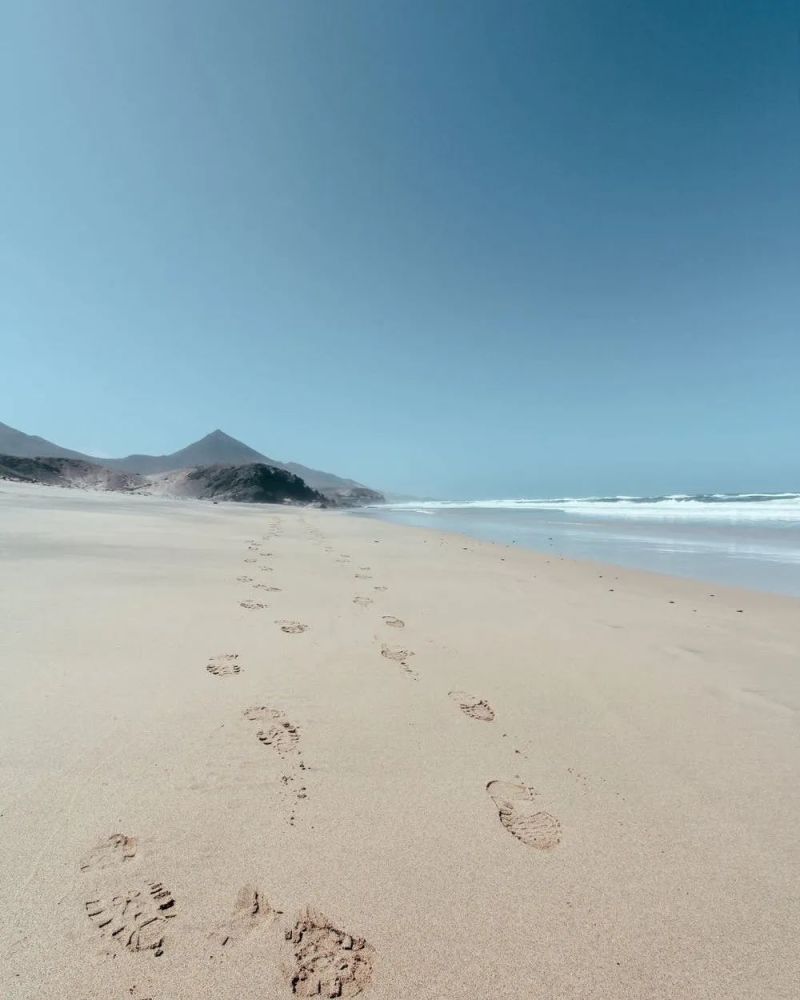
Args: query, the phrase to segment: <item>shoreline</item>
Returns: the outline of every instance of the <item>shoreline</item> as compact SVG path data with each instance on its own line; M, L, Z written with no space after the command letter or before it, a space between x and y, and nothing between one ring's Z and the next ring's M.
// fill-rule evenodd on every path
M5 907L0 988L11 1000L195 999L244 1000L301 995L304 939L346 967L344 981L325 988L370 999L473 1000L477 990L504 998L613 996L633 1000L703 996L731 1000L790 1000L800 969L793 933L798 922L796 826L800 811L800 685L797 599L570 559L335 511L236 504L195 504L30 488L0 491L0 574L8 626L0 638L4 698L0 704L0 847L6 860L0 879ZM143 933L138 952L107 935L98 914L123 892L147 893L155 881L170 897L160 956Z
M441 511L434 515L393 510L385 512L373 507L353 514L388 523L441 532L539 553L546 556L583 561L750 591L800 598L800 565L794 555L800 551L800 534L794 548L781 541L781 530L762 525L756 538L752 524L737 524L738 534L730 534L732 524L642 521L630 520L543 521L541 512L490 512L491 524L480 523L487 512ZM502 523L502 518L520 519Z

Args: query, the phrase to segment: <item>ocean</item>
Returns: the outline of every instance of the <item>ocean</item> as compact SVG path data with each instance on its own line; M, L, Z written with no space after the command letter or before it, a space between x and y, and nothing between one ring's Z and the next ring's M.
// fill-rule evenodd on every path
M483 540L516 545L571 558L586 559L764 591L800 596L800 493L784 494L720 494L641 497L623 496L581 498L433 501L378 505L363 509L360 513L398 523L460 533Z

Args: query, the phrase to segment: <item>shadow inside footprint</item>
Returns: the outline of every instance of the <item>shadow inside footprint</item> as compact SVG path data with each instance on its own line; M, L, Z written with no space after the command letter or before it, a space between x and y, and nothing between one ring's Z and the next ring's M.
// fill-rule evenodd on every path
M533 803L535 794L532 788L523 784L495 780L488 783L486 787L488 793L498 810L499 818L504 827L516 838L526 845L541 850L551 850L561 842L561 827L559 821L548 812L537 810Z

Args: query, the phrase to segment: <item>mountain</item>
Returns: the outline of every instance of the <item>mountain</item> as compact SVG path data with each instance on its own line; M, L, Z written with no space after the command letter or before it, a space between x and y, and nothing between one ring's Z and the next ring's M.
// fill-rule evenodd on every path
M168 455L154 456L139 454L130 455L123 458L102 460L107 466L147 474L157 473L208 465L243 465L253 463L261 463L281 468L280 464L226 434L220 430L215 430L200 440L180 450Z
M202 466L239 466L257 463L273 467L299 477L312 489L323 493L334 502L344 504L359 504L381 502L383 498L380 493L354 481L295 463L283 463L260 453L218 429L184 448L171 454L158 456L137 454L115 459L98 458L64 448L42 438L29 435L0 423L0 454L22 457L59 457L76 459L112 469L149 475Z
M40 437L26 434L0 422L0 455L5 455L28 458L45 457L54 457L69 458L88 461L90 457L81 453L60 447Z

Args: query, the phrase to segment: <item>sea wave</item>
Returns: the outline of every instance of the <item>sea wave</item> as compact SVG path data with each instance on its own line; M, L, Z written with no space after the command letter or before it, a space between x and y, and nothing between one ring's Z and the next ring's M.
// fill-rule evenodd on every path
M535 498L423 501L383 505L388 509L432 513L438 510L463 509L554 511L585 517L655 520L666 519L773 521L800 523L800 493L767 494L754 493L750 494L678 494L658 496L616 496L569 498Z

